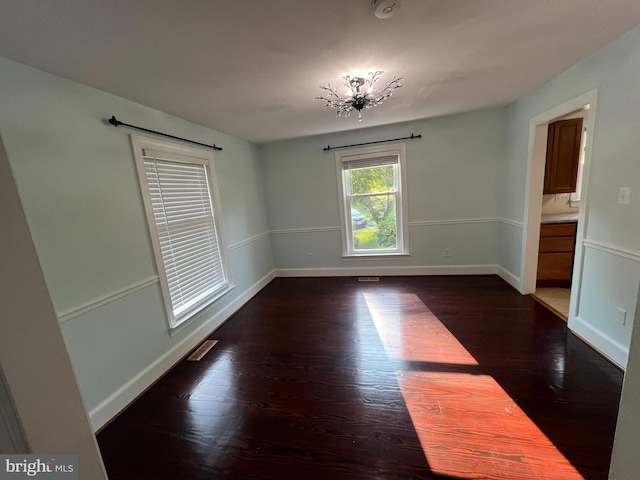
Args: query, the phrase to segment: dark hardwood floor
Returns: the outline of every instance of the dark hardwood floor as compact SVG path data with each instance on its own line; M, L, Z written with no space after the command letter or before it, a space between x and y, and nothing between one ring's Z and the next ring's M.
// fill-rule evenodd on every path
M381 278L380 283L359 283L353 278L280 278L270 284L211 337L220 341L200 362L182 362L99 434L99 442L110 480L319 479L603 479L607 478L623 374L569 332L565 323L529 297L523 297L495 276Z

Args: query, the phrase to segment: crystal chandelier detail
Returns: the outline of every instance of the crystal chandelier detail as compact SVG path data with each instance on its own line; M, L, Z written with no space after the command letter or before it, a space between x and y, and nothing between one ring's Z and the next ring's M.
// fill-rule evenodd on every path
M382 71L369 72L368 78L346 76L342 77L346 82L344 85L348 88L344 97L338 95L338 89L330 84L318 87L325 92L324 96L314 97L325 102L325 107L331 107L337 109L337 116L349 116L353 110L358 110L358 121L362 121L362 109L369 108L377 106L392 95L394 90L403 86L400 82L404 79L395 77L390 81L385 84L384 88L378 90L374 88L374 84L378 81L384 72Z

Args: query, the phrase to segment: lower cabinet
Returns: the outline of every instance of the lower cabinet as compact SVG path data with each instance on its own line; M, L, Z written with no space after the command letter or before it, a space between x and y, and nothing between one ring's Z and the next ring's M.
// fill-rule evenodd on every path
M544 287L570 287L572 274L575 245L576 229L577 224L573 222L562 223L542 224L540 234L540 241L538 261L537 286Z

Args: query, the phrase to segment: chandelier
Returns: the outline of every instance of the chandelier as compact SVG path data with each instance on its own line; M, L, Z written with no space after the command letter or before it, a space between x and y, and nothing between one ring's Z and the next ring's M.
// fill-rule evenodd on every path
M358 110L358 121L362 121L361 109L369 108L377 106L392 95L393 91L403 86L400 82L404 79L395 77L380 90L375 89L374 84L379 80L384 71L369 72L368 78L346 76L342 77L346 82L347 91L344 98L338 94L338 89L329 85L319 87L325 92L324 96L314 98L325 102L325 107L331 107L337 109L337 116L349 116L353 110Z

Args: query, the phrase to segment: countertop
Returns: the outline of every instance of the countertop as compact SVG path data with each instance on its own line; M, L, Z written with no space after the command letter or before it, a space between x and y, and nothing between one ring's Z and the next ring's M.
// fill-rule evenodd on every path
M562 223L569 223L578 221L578 213L561 213L559 214L543 214L541 218L541 224Z

